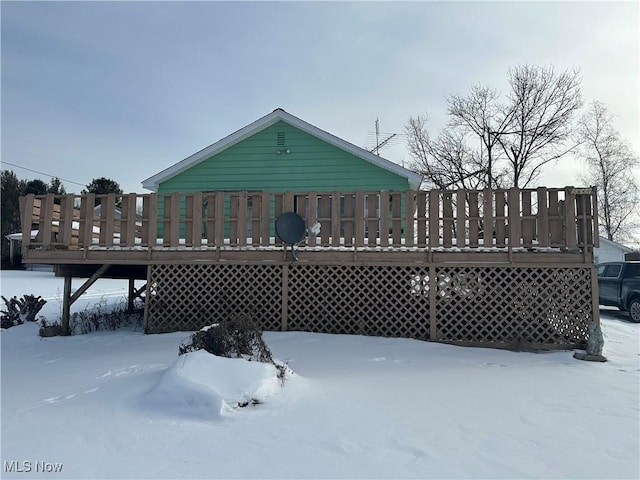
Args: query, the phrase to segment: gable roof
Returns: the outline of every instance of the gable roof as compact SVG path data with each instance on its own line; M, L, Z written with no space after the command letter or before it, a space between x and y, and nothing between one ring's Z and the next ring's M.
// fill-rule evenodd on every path
M634 251L634 249L613 241L607 239L606 237L600 236L599 238L600 246L599 248L607 247L612 248L618 250L623 253L630 253ZM597 248L599 247L594 247Z
M422 180L422 176L390 161L335 136L308 123L288 113L281 108L277 108L269 114L240 129L215 143L199 151L179 162L146 179L142 183L143 187L156 192L160 184L187 170L200 162L217 154L268 127L279 121L287 123L307 133L375 165L407 179L411 189L418 189Z

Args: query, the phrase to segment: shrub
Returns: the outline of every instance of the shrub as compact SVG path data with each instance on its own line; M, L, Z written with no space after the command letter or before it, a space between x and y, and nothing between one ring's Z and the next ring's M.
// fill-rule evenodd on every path
M26 321L35 322L37 314L47 302L39 296L26 294L19 299L15 296L9 299L3 296L2 297L7 309L1 311L2 314L0 322L2 328L9 328L23 323Z
M142 320L142 309L135 310L131 313L124 302L114 306L108 305L104 296L98 303L82 311L73 313L70 320L71 335L86 334L94 331L109 330L113 331L125 325L140 324Z
M262 333L249 315L239 315L227 321L210 325L192 334L190 338L179 346L179 356L193 351L204 350L214 355L229 358L242 358L248 361L256 361L264 363L270 363L276 367L280 381L284 383L286 374L289 370L287 365L275 360L262 337Z
M42 318L40 322L39 336L44 337L60 336L65 334L60 324L56 322L49 323L46 319Z
M219 324L208 326L193 334L187 343L183 342L179 348L179 355L194 351L203 349L212 354L218 356L232 358L243 358L250 361L257 361L265 363L272 363L273 359L270 351L262 338L262 333L248 315L239 315L233 319Z

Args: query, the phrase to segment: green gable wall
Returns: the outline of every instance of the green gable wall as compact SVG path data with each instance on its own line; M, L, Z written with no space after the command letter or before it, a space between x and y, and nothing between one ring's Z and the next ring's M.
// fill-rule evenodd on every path
M406 178L379 167L319 139L284 122L280 121L158 185L158 193L224 190L229 191L239 190L254 191L263 190L275 192L292 191L300 192L311 191L328 192L332 191L379 190L408 190L409 186ZM282 133L284 133L284 145L282 145ZM283 152L287 149L291 150L289 154ZM283 153L277 154L278 149Z

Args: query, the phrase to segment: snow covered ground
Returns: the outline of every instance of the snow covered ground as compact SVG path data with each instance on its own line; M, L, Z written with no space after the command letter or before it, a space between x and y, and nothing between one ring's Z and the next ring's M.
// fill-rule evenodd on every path
M490 478L597 478L601 479L640 478L640 326L614 310L602 310L605 364L574 360L572 351L539 354L450 346L413 340L288 332L268 332L263 335L275 357L287 362L295 372L282 388L274 383L273 370L261 364L193 354L177 358L179 344L189 333L146 335L136 328L67 337L39 338L34 323L1 331L2 478ZM59 319L62 282L51 273L1 271L2 296L37 294L49 299L41 313L49 320ZM99 280L71 310L76 311L102 299L111 303L123 301L127 281ZM262 404L234 409L237 399L259 397Z

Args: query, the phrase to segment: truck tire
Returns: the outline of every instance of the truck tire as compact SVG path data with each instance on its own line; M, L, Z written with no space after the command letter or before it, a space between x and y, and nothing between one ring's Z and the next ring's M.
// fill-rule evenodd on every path
M636 297L631 300L628 305L628 309L630 316L630 317L633 322L640 323L640 298Z

